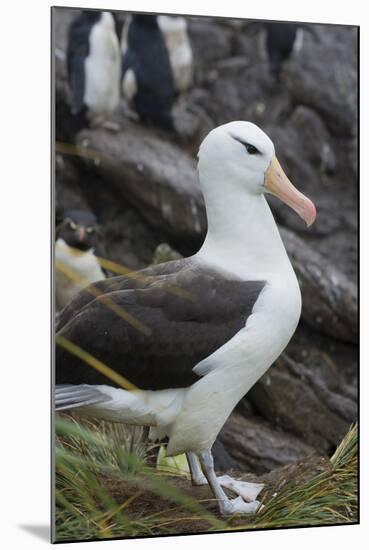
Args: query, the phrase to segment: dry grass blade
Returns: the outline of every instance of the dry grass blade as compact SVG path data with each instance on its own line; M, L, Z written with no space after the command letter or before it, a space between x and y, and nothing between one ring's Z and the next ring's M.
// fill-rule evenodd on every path
M59 335L56 335L55 340L56 345L62 347L70 353L76 356L90 366L94 368L109 379L116 383L123 388L129 391L138 390L138 388L124 377L103 363L95 357L81 348L81 347L75 344L69 340Z
M357 467L357 424L351 428L330 460L332 468L319 474L304 482L297 485L293 483L287 483L279 493L266 502L251 525L247 525L247 528L258 528L321 525L344 523L355 523L357 519L358 504L357 499L358 486Z
M151 336L151 329L144 324L144 323L133 316L97 288L94 284L90 284L88 280L80 276L80 275L60 261L56 260L55 264L57 269L70 279L77 283L79 287L100 300L100 302L113 311L118 316L135 328L137 330L143 332L146 336Z
M106 155L101 154L101 152L90 148L84 147L79 147L71 143L57 141L55 144L55 152L66 155L68 155L91 159L95 161L97 160L101 162L103 161L107 162L111 162L111 159Z
M155 277L144 274L138 271L134 271L120 263L114 262L98 256L97 258L101 266L111 272L120 275L124 275L130 278L138 280L146 284L150 284L155 281ZM162 284L163 289L168 292L193 301L195 298L192 293L175 285L167 283Z

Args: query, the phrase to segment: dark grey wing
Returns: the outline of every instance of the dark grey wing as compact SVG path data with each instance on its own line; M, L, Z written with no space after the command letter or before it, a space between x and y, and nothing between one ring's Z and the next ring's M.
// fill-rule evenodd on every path
M56 330L59 330L76 315L79 313L82 308L94 300L97 296L97 294L101 295L108 294L112 292L133 289L140 289L147 288L152 281L152 277L164 277L176 273L182 269L185 269L189 261L188 259L181 259L151 266L142 270L136 272L132 271L129 275L116 276L108 279L97 282L82 290L61 312Z
M112 369L138 388L156 390L189 386L200 378L192 370L194 366L228 341L245 325L264 283L226 280L213 273L190 266L178 274L160 278L145 288L110 291L88 303L63 326L58 335L71 342ZM118 385L62 347L56 346L56 384L103 384ZM174 284L182 290L182 294L167 290ZM119 316L119 309L130 317ZM106 299L114 304L113 308L106 304Z

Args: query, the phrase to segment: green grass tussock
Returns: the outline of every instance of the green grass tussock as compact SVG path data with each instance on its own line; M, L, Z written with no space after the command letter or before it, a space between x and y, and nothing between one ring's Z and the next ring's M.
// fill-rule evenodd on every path
M175 477L148 465L148 459L152 450L144 440L142 430L107 423L81 422L61 415L56 421L55 484L56 514L55 521L55 541L62 541L144 536L190 532L198 532L337 524L357 522L358 505L357 450L357 425L352 427L322 472L301 479L292 476L265 491L261 507L256 515L245 518L240 516L224 520L217 516L213 498L200 500L182 489L183 476ZM190 486L185 479L184 486Z

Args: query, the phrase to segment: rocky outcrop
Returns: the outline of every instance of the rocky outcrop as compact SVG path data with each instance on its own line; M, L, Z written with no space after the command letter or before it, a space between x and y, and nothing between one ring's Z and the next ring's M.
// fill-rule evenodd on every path
M299 281L303 299L302 317L309 325L323 333L347 342L355 343L357 339L358 325L357 292L355 283L348 278L344 272L330 262L321 254L287 229L282 229L281 234Z
M233 413L220 433L219 438L232 457L237 463L239 468L246 472L251 472L259 474L272 470L282 465L301 459L301 458L314 452L313 447L296 437L280 429L275 429L272 425L257 417L248 417L246 418L238 413Z
M315 447L329 453L345 432L349 423L355 420L356 406L352 398L344 395L344 390L338 383L333 390L324 379L320 371L332 366L332 361L316 349L314 356L300 363L294 361L285 353L260 381L255 386L249 393L249 398L259 413L265 418L298 437L303 441ZM325 360L329 365L321 365Z
M200 244L206 229L206 222L203 198L199 186L194 159L184 152L176 145L168 142L155 133L149 131L136 123L127 120L119 133L114 133L101 129L85 130L79 133L77 138L78 152L87 165L95 170L121 200L126 200L137 209L150 226L164 230L168 237L182 243L189 242L195 246Z
M328 36L324 27L317 27L319 42L311 40L307 49L303 47L296 57L286 66L285 77L285 84L291 97L292 102L308 106L314 109L325 121L332 134L346 138L356 134L357 114L357 62L356 51L357 29L348 27L332 27ZM324 48L324 61L322 61L322 52Z

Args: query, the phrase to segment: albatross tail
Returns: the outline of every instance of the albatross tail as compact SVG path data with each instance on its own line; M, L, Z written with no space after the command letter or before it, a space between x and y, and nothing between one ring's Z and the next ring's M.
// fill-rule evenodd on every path
M66 385L57 385L55 389L55 410L60 411L77 408L83 406L99 404L111 400L111 397L105 394L97 388L86 384L76 385L64 384Z

